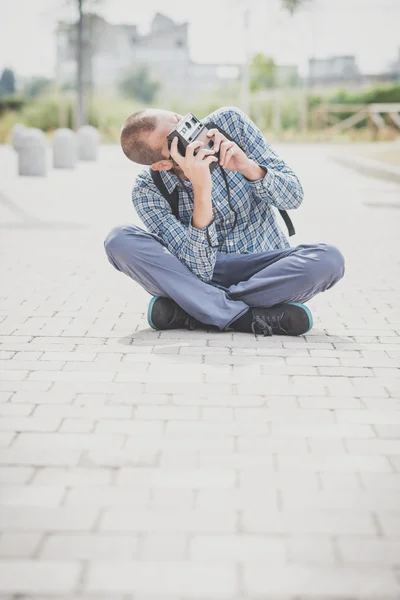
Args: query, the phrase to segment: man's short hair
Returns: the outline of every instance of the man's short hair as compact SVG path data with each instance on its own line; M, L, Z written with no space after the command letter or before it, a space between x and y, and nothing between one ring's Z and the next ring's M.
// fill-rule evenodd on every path
M146 114L146 110L140 110L129 116L122 128L120 138L122 149L126 156L131 160L136 163L144 165L150 165L160 160L164 159L160 151L156 151L152 150L143 138L143 134L154 131L158 123L157 116Z

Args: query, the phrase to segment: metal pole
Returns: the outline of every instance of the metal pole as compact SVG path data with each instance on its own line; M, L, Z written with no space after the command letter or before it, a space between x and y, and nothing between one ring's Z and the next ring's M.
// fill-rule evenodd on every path
M78 8L79 14L77 28L77 99L76 122L76 128L78 129L85 124L86 119L85 112L85 101L84 78L84 40L83 31L84 27L83 16L83 0L78 0Z
M245 54L241 80L241 108L247 115L250 111L250 42L249 35L250 29L249 25L250 17L250 8L245 6L243 13L243 40L244 52Z

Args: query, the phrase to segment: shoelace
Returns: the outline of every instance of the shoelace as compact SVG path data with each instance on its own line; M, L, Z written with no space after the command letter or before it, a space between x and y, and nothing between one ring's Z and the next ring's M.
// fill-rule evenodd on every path
M173 319L176 320L177 319L183 322L183 323L188 330L195 330L196 328L196 322L195 318L191 316L178 305L176 305L175 308L174 315Z
M259 315L255 315L251 328L256 338L258 333L264 336L273 336L273 328L281 330L283 333L287 334L287 331L282 327L281 323L284 313L279 314L281 315L272 314L269 316L262 317Z

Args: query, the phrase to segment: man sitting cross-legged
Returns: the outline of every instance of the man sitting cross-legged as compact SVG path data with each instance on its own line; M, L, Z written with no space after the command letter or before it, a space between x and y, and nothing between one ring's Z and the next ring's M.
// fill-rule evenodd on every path
M303 304L314 296L329 289L344 276L344 258L337 248L322 243L292 247L278 225L274 208L285 210L298 208L303 199L303 191L297 176L271 148L253 122L242 112L234 108L221 108L204 119L204 124L213 122L228 135L229 139L217 129L211 129L207 135L215 141L212 150L200 142L189 143L184 157L178 151L176 137L169 150L167 137L182 117L172 112L152 109L140 111L129 117L122 128L121 143L124 152L132 162L147 165L159 172L169 194L177 187L179 194L179 220L172 212L170 205L155 184L147 168L138 176L132 194L133 203L148 232L132 224L114 228L106 238L105 249L111 265L137 282L153 296L148 309L148 320L151 327L161 330L179 328L193 329L214 326L220 329L267 335L302 335L312 328L311 311ZM209 165L217 160L215 153L219 151L219 163L226 171L230 193L230 204L221 170L217 166L211 174Z

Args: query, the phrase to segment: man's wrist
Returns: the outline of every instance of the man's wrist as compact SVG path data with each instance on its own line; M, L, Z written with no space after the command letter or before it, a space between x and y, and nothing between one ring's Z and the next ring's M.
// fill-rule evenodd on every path
M240 172L247 180L251 181L255 181L265 178L266 170L261 167L253 160L249 160L249 161L246 167L240 170Z
M193 187L194 202L211 202L211 200L212 186L208 187L209 186L193 185L192 183Z
M198 188L193 187L194 197L194 207L192 217L192 224L196 229L201 229L211 224L213 220L213 215L211 193L211 188L202 186Z

